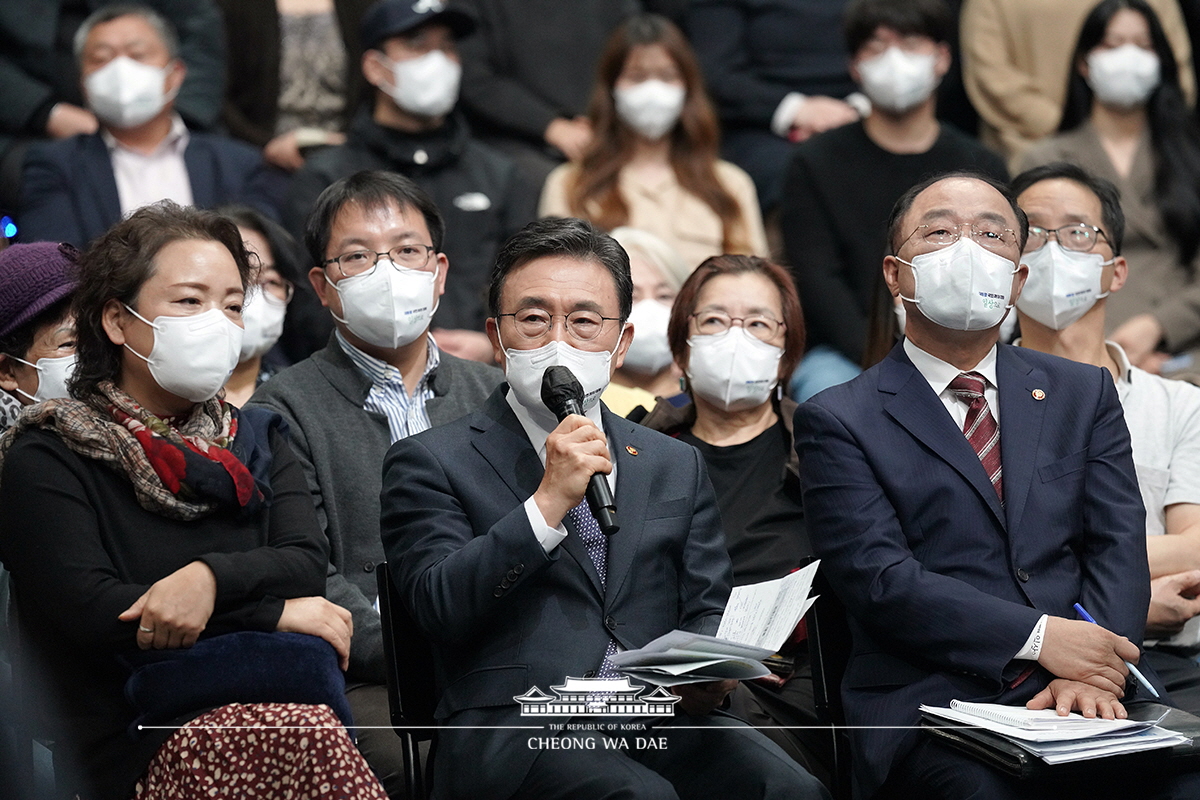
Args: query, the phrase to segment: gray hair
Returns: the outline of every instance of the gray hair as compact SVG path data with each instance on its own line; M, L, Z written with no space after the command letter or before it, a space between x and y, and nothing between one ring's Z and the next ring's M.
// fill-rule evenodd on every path
M694 269L694 265L689 265L673 247L658 236L643 230L627 226L622 226L612 230L610 234L626 251L631 257L638 256L655 268L673 291L677 293Z
M95 27L121 17L133 15L143 18L156 32L165 46L172 60L179 58L180 45L178 36L172 23L158 12L146 6L129 3L120 3L104 7L90 14L81 24L75 34L73 42L74 55L78 65L81 61L87 38Z

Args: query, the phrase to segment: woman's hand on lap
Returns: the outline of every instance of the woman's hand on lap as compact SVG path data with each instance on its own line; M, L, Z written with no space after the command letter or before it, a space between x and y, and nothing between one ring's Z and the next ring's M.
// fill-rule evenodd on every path
M343 671L348 670L351 637L353 632L353 623L351 614L348 610L321 597L305 597L286 600L283 612L276 627L277 631L304 633L320 637L330 643L338 653L340 666Z
M204 562L194 561L156 582L128 609L119 615L120 620L138 622L137 643L141 649L159 649L191 647L205 628L214 608L216 593L216 577Z

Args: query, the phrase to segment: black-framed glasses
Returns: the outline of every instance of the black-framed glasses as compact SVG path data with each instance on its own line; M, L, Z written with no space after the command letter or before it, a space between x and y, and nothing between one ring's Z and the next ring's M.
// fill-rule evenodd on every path
M571 338L580 341L591 341L598 337L607 321L620 321L619 318L604 317L598 312L590 310L577 310L565 315L559 314L552 314L540 308L526 308L513 313L498 314L497 318L509 317L513 319L515 329L518 335L527 340L537 340L543 338L551 329L554 317L564 317L566 331Z
M343 277L353 277L372 273L381 259L388 258L396 265L405 269L431 271L427 269L434 251L434 246L422 244L403 244L382 253L365 249L355 250L324 261L321 266L336 264Z
M720 311L699 311L690 316L699 335L717 335L725 333L736 323L740 323L744 330L762 341L769 341L775 338L778 333L786 327L785 323L767 315L752 315L744 317L734 317Z
M1082 223L1074 223L1054 229L1047 229L1035 226L1030 226L1026 246L1024 252L1028 253L1038 250L1048 242L1051 234L1062 248L1078 252L1090 252L1100 240L1109 241L1107 236L1100 228Z
M1016 232L1011 229L1005 228L998 222L984 221L956 224L938 223L920 225L902 242L901 247L915 236L934 248L943 248L954 244L960 239L963 228L969 229L971 238L977 243L990 250L999 250L1006 246L1015 245L1018 240Z

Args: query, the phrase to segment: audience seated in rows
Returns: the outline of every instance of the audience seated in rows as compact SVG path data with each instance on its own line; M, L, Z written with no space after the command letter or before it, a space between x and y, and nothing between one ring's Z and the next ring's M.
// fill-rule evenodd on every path
M484 313L483 294L491 261L503 241L534 216L537 189L524 180L511 159L476 139L456 109L461 71L456 42L475 28L475 22L463 12L437 3L414 3L409 0L378 0L362 20L362 72L373 88L373 105L354 119L345 145L317 152L294 178L289 192L286 224L298 236L318 194L335 181L363 170L387 169L410 177L430 195L446 219L445 253L455 268L446 279L446 292L434 316L435 335L445 351L476 360L491 360L483 330Z
M523 728L518 696L565 685L574 677L600 677L599 691L626 686L609 661L619 648L637 648L675 628L714 633L730 591L731 572L714 495L696 450L605 411L597 400L629 348L632 287L627 256L617 243L580 219L543 219L511 238L498 258L490 289L488 333L507 378L472 415L395 442L385 458L381 529L391 577L433 648L441 685L435 783L438 797L639 798L828 798L823 786L759 732L715 709L735 686L734 680L679 686L675 715L644 720L638 733L590 725L534 733ZM543 372L548 365L569 366L581 382L583 415L568 415L561 423L542 398ZM620 529L607 538L583 498L592 474L612 474ZM661 737L661 748L631 746L637 737Z
M266 168L257 149L220 135L191 131L175 109L175 99L187 72L178 40L168 20L147 7L111 6L89 15L76 33L75 52L88 105L100 118L99 132L31 145L25 160L21 186L20 219L23 241L66 241L82 248L139 207L165 199L206 208L233 202L249 203L274 217L283 184L279 175Z
M872 110L862 121L817 136L796 148L786 178L779 219L788 259L804 304L811 350L792 384L792 395L800 402L826 387L853 377L863 362L872 314L880 303L879 264L887 249L883 223L896 200L912 185L929 174L959 169L977 169L1000 180L1008 177L1002 160L975 140L936 117L936 88L949 69L953 17L944 0L853 0L847 7L844 34L847 50L852 54L851 73L871 101Z
M1185 369L1200 352L1200 144L1200 129L1184 100L1170 45L1153 10L1142 0L1104 0L1087 16L1077 44L1059 134L1031 147L1021 161L1026 168L1056 161L1070 161L1118 186L1129 226L1124 253L1131 266L1126 289L1109 301L1106 322L1110 337L1123 348L1131 363L1151 372L1174 368L1167 360L1171 354L1185 354Z
M828 0L816 3L803 0L692 0L687 11L686 30L698 56L722 123L722 155L745 170L754 179L764 216L774 210L783 189L782 178L795 143L819 133L855 121L869 106L851 95L857 90L847 69L848 55L840 32L848 0Z
M374 606L378 589L374 569L385 560L379 533L381 465L389 444L433 426L447 423L477 408L502 378L497 369L443 352L429 333L431 313L443 294L452 265L443 250L444 220L432 198L409 179L392 172L362 172L335 182L320 195L307 221L305 241L312 265L308 278L337 328L324 349L263 383L247 406L271 409L283 415L330 550L325 596L351 612L354 624L347 695L356 719L362 726L357 743L393 798L403 791L403 755L398 737L390 730L384 655L379 615Z
M1061 163L1035 168L1014 178L1013 190L1031 225L1023 260L1031 271L1017 303L1022 335L1017 345L1105 368L1115 381L1129 430L1137 479L1146 511L1146 531L1151 583L1151 594L1143 661L1154 667L1176 704L1193 713L1200 713L1200 667L1195 660L1200 648L1200 545L1197 541L1200 508L1200 389L1188 382L1167 380L1132 366L1119 344L1105 340L1105 315L1110 298L1123 289L1132 267L1121 253L1125 220L1116 186L1071 164Z
M22 652L47 675L61 702L38 734L79 760L84 784L60 786L65 796L200 799L219 789L237 797L263 791L380 798L385 797L340 720L325 704L337 706L353 630L349 613L323 598L328 546L317 524L302 470L286 441L279 417L266 411L239 412L216 397L236 360L241 336L241 305L253 270L235 225L218 215L165 203L139 210L104 235L82 259L76 301L79 364L69 384L73 399L47 401L30 410L0 440L0 556L11 572ZM244 646L261 644L268 680L248 689ZM299 701L311 685L319 699Z
M1144 512L1117 390L1108 372L1023 348L997 344L999 325L1027 279L1020 257L1029 230L1025 215L1004 186L989 179L954 173L918 183L899 200L888 222L890 254L882 260L888 289L907 306L905 337L879 365L801 405L794 422L807 530L828 579L847 609L853 645L841 684L857 793L865 798L1060 797L1065 787L1036 779L1023 783L920 732L919 705L947 706L955 698L1113 717L1126 715L1122 704L1153 699L1128 681L1125 661L1138 662L1150 595ZM1074 773L1068 793L1108 797L1196 797L1200 775ZM1165 694L1153 670L1143 661L1142 672ZM1077 618L1076 602L1101 624Z
M968 96L981 117L980 136L983 143L1001 153L1012 167L1032 143L1055 132L1059 125L1069 77L1078 66L1069 49L1069 43L1076 40L1084 20L1100 0L970 0L963 4L960 26L964 82ZM1190 104L1195 100L1195 82L1191 59L1191 47L1178 0L1147 0L1161 21L1179 69L1179 84Z
M741 169L717 158L718 123L694 54L679 28L659 15L638 15L624 22L611 37L601 57L588 114L596 134L579 162L561 165L548 176L539 207L540 216L581 217L606 230L627 225L651 232L667 242L691 265L722 252L766 255L767 245L753 183Z
M702 263L681 289L670 315L670 345L677 364L686 373L689 404L679 408L662 399L641 423L694 446L702 455L715 491L736 586L780 578L801 567L812 553L805 531L792 424L796 404L778 392L796 367L804 348L804 319L792 279L785 268L752 256L717 256ZM757 727L810 772L829 785L833 766L828 733L817 726L807 645L802 639L788 642L767 678L740 683L733 693L729 712Z
M263 149L265 161L290 172L300 168L311 149L345 142L344 132L363 94L360 68L359 21L371 0L219 0L228 52L228 83L221 119L231 135Z

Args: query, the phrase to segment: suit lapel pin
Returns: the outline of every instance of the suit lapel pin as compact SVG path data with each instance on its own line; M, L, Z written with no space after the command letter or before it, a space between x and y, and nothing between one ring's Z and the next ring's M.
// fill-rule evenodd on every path
M633 456L638 456L639 452L636 448L628 444L625 448L629 454Z
M1038 401L1045 400L1046 394L1042 389L1039 388L1032 390L1032 396L1034 400Z

